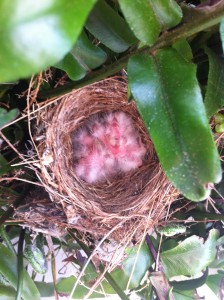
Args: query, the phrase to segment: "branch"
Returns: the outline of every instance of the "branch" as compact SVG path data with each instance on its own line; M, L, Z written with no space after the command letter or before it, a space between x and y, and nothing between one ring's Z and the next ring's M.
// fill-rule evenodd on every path
M53 90L41 92L37 95L40 99L44 99L61 95L71 91L101 80L107 77L115 74L121 70L121 69L125 68L131 55L136 54L151 53L157 51L157 50L171 45L175 42L181 39L185 39L195 34L219 23L224 16L224 1L219 1L218 3L212 6L207 6L198 8L194 8L189 9L188 14L187 20L184 20L180 25L166 33L162 34L155 43L155 44L150 47L144 47L140 49L134 51L128 54L112 64L102 68L87 75L84 79L77 82L71 82Z

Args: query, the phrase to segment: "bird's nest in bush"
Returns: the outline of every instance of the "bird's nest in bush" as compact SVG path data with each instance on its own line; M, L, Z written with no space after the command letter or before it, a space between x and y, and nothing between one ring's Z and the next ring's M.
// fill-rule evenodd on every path
M74 91L50 102L36 113L36 125L32 124L33 129L33 138L36 143L36 149L39 161L35 163L36 173L49 195L51 200L40 196L17 211L17 216L29 226L37 230L43 230L48 227L56 229L69 228L75 228L84 233L90 233L95 239L109 234L115 240L126 240L132 237L137 241L141 239L144 233L166 217L168 207L176 198L178 193L166 178L162 170L146 128L139 114L134 101L127 101L127 83L125 79L117 77L105 80ZM111 130L117 130L117 119L123 116L127 127L133 126L130 131L135 136L135 140L130 142L131 146L125 150L127 154L132 151L133 144L137 145L137 153L141 148L142 154L135 153L133 157L137 164L130 168L129 160L125 166L126 172L119 166L120 157L111 162L113 172L107 171L107 166L101 159L97 164L101 164L101 170L98 165L90 178L86 175L89 171L82 166L79 169L79 163L88 161L88 157L83 158L89 139L92 146L91 136L99 123L103 128L107 128L106 119L113 119L117 116ZM102 141L97 140L93 146L101 152ZM112 139L110 146L113 147L117 141ZM100 172L104 172L101 177L97 177ZM103 156L108 157L108 152ZM90 168L94 169L93 163ZM33 194L30 198L35 199Z

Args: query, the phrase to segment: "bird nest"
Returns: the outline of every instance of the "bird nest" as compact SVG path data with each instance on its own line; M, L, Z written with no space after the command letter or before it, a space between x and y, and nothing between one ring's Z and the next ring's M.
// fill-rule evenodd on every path
M35 130L34 139L39 141L37 147L39 162L36 166L36 173L49 195L51 201L39 199L39 212L35 211L34 204L29 206L29 213L24 214L26 223L33 224L41 229L41 221L51 227L75 228L84 233L90 233L93 237L97 238L110 234L116 240L133 237L137 241L149 230L167 215L167 208L176 198L178 193L166 178L162 170L146 128L139 114L134 101L127 101L127 81L121 78L111 78L74 91L50 102L40 110L36 117L41 133ZM99 160L97 157L95 165L89 156L93 157L97 153L103 153ZM124 150L120 150L121 144L119 138L124 140ZM108 146L112 151L112 159L109 151ZM123 129L118 128L121 124Z

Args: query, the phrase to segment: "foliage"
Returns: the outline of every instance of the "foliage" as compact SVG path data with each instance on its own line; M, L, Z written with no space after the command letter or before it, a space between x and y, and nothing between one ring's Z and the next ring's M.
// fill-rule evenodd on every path
M153 299L154 295L179 299L193 299L197 288L204 284L218 297L223 279L224 256L223 203L224 188L221 179L221 165L219 157L223 150L221 135L224 131L224 74L224 1L122 0L70 0L40 0L36 2L29 0L1 0L0 5L1 42L0 47L0 174L3 183L6 178L20 177L25 183L35 176L32 171L23 166L16 166L20 159L17 149L29 158L30 144L29 129L22 113L26 107L26 94L31 76L38 82L38 72L50 72L49 80L40 84L37 102L50 97L56 96L123 71L127 72L130 101L135 101L155 146L161 164L168 178L183 195L183 199L176 202L171 209L173 213L171 223L180 221L180 226L167 224L140 246L135 244L126 249L126 259L110 273L106 273L101 285L96 288L91 297L103 297L107 294L118 293L122 299L128 299L131 289L144 299ZM99 269L92 261L87 267L85 273L81 278L82 284L73 276L49 283L43 282L36 282L29 276L22 263L21 255L27 258L25 262L33 267L35 272L45 273L47 255L43 249L43 244L49 249L49 238L44 237L41 246L27 231L24 238L20 234L21 249L25 238L25 250L20 249L17 255L11 240L19 236L19 227L13 226L13 209L11 202L17 208L30 188L29 184L18 185L9 180L6 185L0 184L0 223L1 227L0 260L0 299L16 299L21 291L23 299L36 299L53 295L56 290L58 294L69 295L73 292L73 286L77 284L73 297L80 300L89 293L89 289L104 270L100 264ZM72 254L72 261L78 270L82 270L86 258L82 256L83 251L89 256L92 252L78 240L71 239L68 233L61 243L54 239L53 247ZM213 202L208 198L214 183L220 182L212 193ZM194 200L186 211L179 208L189 204L189 200ZM219 143L218 151L214 141L214 137ZM185 279L180 280L179 275L184 275ZM154 257L155 253L159 253L159 257ZM206 203L200 201L208 199Z
M195 67L178 54L172 49L164 49L158 51L154 56L140 55L131 56L128 67L129 81L134 98L136 99L139 110L148 128L159 158L168 178L177 186L188 199L197 201L207 198L209 191L205 185L210 182L219 182L221 178L221 172L219 160L215 146L209 129L199 86L196 79L196 72Z
M0 78L1 82L14 80L26 77L37 71L55 63L62 58L71 48L81 31L83 25L89 12L96 1L91 0L86 3L77 0L73 0L68 2L59 0L52 1L46 0L38 1L34 6L32 1L11 1L3 0L0 7L1 15L0 14L1 26L1 45L0 52L1 62L0 60L1 69Z

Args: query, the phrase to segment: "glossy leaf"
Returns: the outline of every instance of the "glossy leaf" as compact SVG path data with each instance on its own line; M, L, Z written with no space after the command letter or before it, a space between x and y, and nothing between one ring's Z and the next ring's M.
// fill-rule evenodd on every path
M206 282L208 275L208 270L207 268L203 275L197 278L185 280L177 281L170 281L171 286L173 286L175 290L180 290L178 291L187 290L193 290L201 286Z
M47 282L38 282L40 281L36 282L35 280L35 284L38 289L39 293L40 293L41 297L53 297L54 295L54 284L50 282L49 283Z
M206 284L211 290L214 294L214 295L218 297L220 294L219 295L221 282L222 281L224 277L224 273L223 271L219 271L218 274L210 275L209 275L207 279Z
M125 290L129 281L129 289L137 288L140 284L141 281L149 267L153 262L147 246L144 242L139 250L139 245L134 246L125 250L128 256L123 262L121 268L117 268L113 270L110 274L115 281L121 289ZM102 282L103 287L107 293L114 293L114 292L107 282ZM136 258L137 255L137 260Z
M222 236L218 239L217 244L217 246L219 246L223 245L224 247L224 236Z
M0 300L15 300L16 294L15 290L11 287L6 286L2 285L0 285Z
M176 188L189 199L195 201L199 201L205 199L210 193L208 186L209 183L218 182L221 180L221 170L219 158L212 136L205 111L199 86L196 77L196 71L195 66L184 59L173 49L166 48L157 52L155 56L139 55L133 55L129 61L128 70L129 82L133 96L136 101L139 110L148 129L163 168L168 178Z
M10 84L10 83L6 84L0 84L0 95L1 101L3 97L9 89L13 87L14 83Z
M1 108L0 109L0 129L5 125L11 121L17 116L18 112L18 110L17 109L13 109L9 111L5 110L7 109Z
M190 216L194 218L195 221L208 220L224 221L224 215L222 214L210 213L204 212L200 210L194 210L190 211Z
M139 289L136 293L140 298L142 300L154 300L153 289L152 290L152 285L150 282L149 285L146 287L142 289L140 287Z
M62 0L40 0L34 3L32 0L16 0L10 1L6 0L2 0L0 4L0 28L1 26L0 38L1 42L0 47L0 81L5 81L14 80L27 77L34 73L51 65L53 65L58 61L71 49L79 35L86 19L96 0L83 1L77 0L72 0L68 1Z
M55 65L56 67L64 71L68 74L69 78L75 81L78 80L82 79L86 74L87 72L84 66L83 66L75 59L71 53L68 53L64 58L64 59Z
M222 45L223 51L224 53L224 19L223 19L220 24L220 33Z
M73 298L78 299L83 299L85 295L89 292L89 288L95 281L99 275L99 274L96 270L93 264L90 262L85 270L85 272L80 281L84 283L84 287L82 284L78 284L74 292L73 297ZM58 282L56 288L58 293L65 295L70 295L71 292L77 280L75 276L71 276L67 278L60 278ZM95 290L96 292L95 292L91 294L90 298L93 298L100 297L101 294L97 293L98 292L96 291L102 292L100 287L99 287Z
M224 106L224 59L220 57L217 56L213 51L208 48L206 48L206 54L208 55L209 61L209 69L208 82L205 97L205 105L207 114L209 118L220 109Z
M219 251L217 256L215 260L212 263L210 267L212 268L216 268L216 269L220 268L220 269L222 268L223 270L224 266L224 250L220 250L222 251Z
M127 248L126 252L128 256L123 262L121 267L116 268L109 274L122 290L125 290L130 279L129 289L135 288L139 286L141 281L149 267L153 262L146 244L143 244L139 250L139 246L135 246L131 248ZM72 276L71 277L62 279L57 283L57 291L62 294L69 295L76 281L76 277ZM94 265L89 264L85 273L82 279L86 286L90 286L100 274L95 271ZM88 293L88 289L83 286L78 285L73 296L74 298L78 299L82 299ZM116 294L116 293L109 283L105 279L102 283L103 291L108 294ZM97 291L102 293L100 286L96 289L96 292L91 295L91 298L100 297L101 294L98 294ZM137 259L135 258L137 254Z
M163 29L165 29L170 28L175 26L181 21L182 17L182 12L180 6L173 0L158 0L156 1L152 0L148 0L151 4L155 14Z
M59 279L59 280L56 287L58 293L62 295L69 296L76 282L76 278L75 276L71 276L67 278L63 278ZM85 296L89 291L90 290L86 287L82 285L78 285L73 295L73 298L76 299L83 299ZM102 295L96 292L93 292L93 294L88 298L98 298Z
M34 270L38 273L41 274L45 274L47 271L47 261L44 253L34 244L27 244L24 250L24 255L25 257L31 265Z
M172 45L172 46L179 54L180 55L186 60L190 62L191 62L193 58L193 54L190 46L188 42L186 41L188 40L182 39L184 40L179 40Z
M173 290L174 299L177 300L195 300L195 290L186 290L188 291L180 290Z
M4 245L0 244L0 271L4 277L8 280L15 289L17 288L17 280L18 276L17 271L17 259L15 255L7 248ZM29 276L25 269L24 268L23 281L23 289L22 296L24 300L28 300L32 299L34 300L38 300L40 299L40 295L34 283L30 277Z
M138 39L145 44L152 45L155 41L159 35L161 28L160 24L152 8L151 1L145 0L136 1L130 0L118 0L123 13L130 27Z
M176 224L174 223L170 223L170 224L156 228L157 232L164 235L164 236L169 237L179 234L182 234L186 232L186 227L183 225Z
M5 174L7 173L12 169L9 163L4 157L1 153L0 155L0 176Z
M161 252L161 261L164 268L164 272L168 278L179 275L183 275L190 276L196 275L209 265L215 258L216 254L216 242L218 238L218 231L214 229L210 231L207 241L204 244L202 239L196 236L192 236L186 239L182 242L176 247L167 251Z
M114 10L105 2L103 0L99 0L90 14L85 25L89 32L93 34L98 40L104 44L113 51L118 53L123 52L129 48L129 46L133 44L136 40L129 27L125 20Z
M173 27L179 23L182 17L182 12L180 8L176 2L172 0L156 0L158 1L150 0L141 0L137 1L127 0L118 0L123 13L130 27L135 34L138 39L145 44L152 45L158 37L161 30L162 29Z
M139 286L141 281L149 267L152 265L153 261L147 246L144 242L139 249L139 245L134 246L130 248L128 248L124 251L127 253L128 257L124 260L122 269L123 273L122 279L126 277L128 281L131 277L129 289L130 288L131 289L135 288ZM118 282L119 278L116 280L115 276L114 279Z
M85 33L86 32L82 32L73 48L70 53L83 65L86 66L86 70L91 70L96 68L103 64L105 62L107 58L107 54L100 48L95 45L92 44Z
M0 285L9 286L10 286L10 284L8 280L0 273Z
M8 249L16 255L16 252L14 247L8 234L7 233L4 225L1 225L0 228L0 236L2 240L5 244ZM1 171L1 167L0 169ZM1 277L1 273L0 275Z
M86 74L89 71L96 68L104 63L107 57L106 53L100 48L92 44L84 32L82 32L73 48L70 53L66 55L62 61L56 64L56 67L65 71L72 80L79 80L83 78Z

